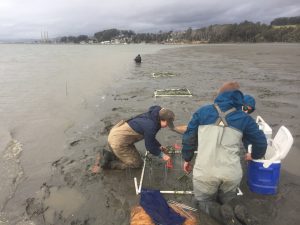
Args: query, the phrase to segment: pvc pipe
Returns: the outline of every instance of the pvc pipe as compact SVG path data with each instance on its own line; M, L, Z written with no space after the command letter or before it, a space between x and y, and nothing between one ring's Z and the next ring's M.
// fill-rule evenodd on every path
M144 173L146 164L147 154L148 156L148 151L146 151L145 156L144 163L141 175L140 183L139 190L138 192L141 193L141 190L143 181Z
M138 188L137 179L138 178L134 177L134 181L136 193L137 196L139 193Z

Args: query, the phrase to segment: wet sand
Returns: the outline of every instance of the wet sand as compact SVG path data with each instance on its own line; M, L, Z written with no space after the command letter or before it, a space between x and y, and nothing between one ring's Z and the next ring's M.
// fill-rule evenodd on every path
M218 87L226 80L235 80L241 83L241 91L254 95L257 101L257 110L253 116L260 115L272 126L274 135L280 126L284 125L291 130L295 140L290 153L282 162L281 176L278 194L271 196L264 196L252 193L248 189L244 177L241 188L244 193L243 200L253 214L265 225L299 224L300 220L300 198L300 174L299 170L300 150L299 138L300 134L299 110L300 104L300 45L294 44L261 44L235 45L207 45L175 49L163 50L156 54L143 56L143 64L135 66L130 76L122 80L109 90L98 101L99 107L95 107L95 113L99 116L97 121L87 121L84 129L80 126L72 127L66 131L68 136L66 154L52 163L52 174L51 179L43 184L35 197L27 199L24 206L28 220L40 225L59 224L99 224L103 225L110 224L122 225L129 224L130 207L138 204L139 199L135 193L133 177L139 177L141 170L113 171L101 171L98 175L91 174L90 169L94 162L97 153L105 147L109 127L120 120L143 112L151 105L160 105L174 110L176 117L175 124L186 124L195 110L204 104L211 103ZM192 93L194 97L163 97L153 98L154 89L187 87ZM165 129L158 133L158 138L163 145L171 145L181 136ZM173 72L176 77L152 78L151 72ZM200 214L200 224L218 224L205 215ZM142 155L146 151L142 142L137 144ZM190 195L177 200L186 202L191 200ZM176 196L166 196L173 200ZM155 172L153 176L155 181Z

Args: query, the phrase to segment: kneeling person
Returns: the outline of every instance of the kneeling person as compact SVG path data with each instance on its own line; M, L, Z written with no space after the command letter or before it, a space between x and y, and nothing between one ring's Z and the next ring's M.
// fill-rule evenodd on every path
M171 158L163 152L164 148L157 140L156 137L157 132L162 128L168 127L172 128L174 127L173 123L175 116L171 110L163 108L159 106L151 106L147 112L139 115L126 121L123 120L116 124L111 130L108 137L108 142L111 152L106 151L100 166L105 169L116 169L137 168L141 167L143 162L139 153L134 144L144 138L146 149L152 154L161 158L166 161L167 161ZM116 156L116 160L112 160L111 154Z

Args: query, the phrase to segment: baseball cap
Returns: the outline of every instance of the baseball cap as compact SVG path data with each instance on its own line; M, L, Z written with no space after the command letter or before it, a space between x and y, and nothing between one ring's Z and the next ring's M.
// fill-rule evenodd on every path
M174 127L173 120L174 122L175 114L174 115L173 111L170 110L165 108L162 108L159 112L159 116L160 120L164 120L167 121L169 128L173 129Z

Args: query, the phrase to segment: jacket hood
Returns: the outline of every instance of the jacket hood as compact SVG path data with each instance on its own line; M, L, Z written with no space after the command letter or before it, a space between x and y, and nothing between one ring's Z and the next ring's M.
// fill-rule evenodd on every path
M155 122L157 122L158 124L159 120L159 112L162 108L159 106L151 106L149 109L147 115L148 113L148 118L149 118Z
M250 95L244 95L244 105L251 106L254 111L255 109L255 107L256 103L254 98Z
M217 96L217 97L214 102L220 107L223 112L224 112L234 107L239 110L240 109L242 108L243 102L244 97L242 92L238 90L233 90L235 91L229 91L223 92Z

